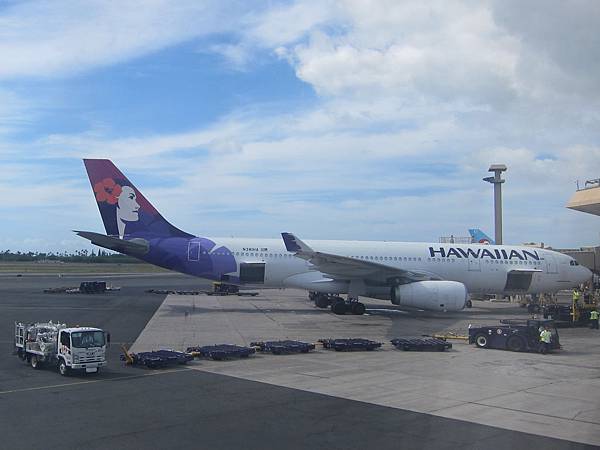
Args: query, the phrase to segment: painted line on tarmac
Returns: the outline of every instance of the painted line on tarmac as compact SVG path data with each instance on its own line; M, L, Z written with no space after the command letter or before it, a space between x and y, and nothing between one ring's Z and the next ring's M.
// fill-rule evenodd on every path
M165 371L148 373L144 374L124 376L106 379L94 380L81 381L69 383L65 383L53 385L24 388L0 391L0 395L10 394L15 393L35 391L82 385L106 382L140 378L182 372L189 370L191 368L180 367L182 368L173 369Z

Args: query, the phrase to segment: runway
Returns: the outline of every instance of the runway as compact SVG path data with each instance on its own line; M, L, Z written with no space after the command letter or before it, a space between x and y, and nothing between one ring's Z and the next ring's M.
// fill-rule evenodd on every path
M459 316L433 318L421 313L386 312L386 305L364 317L338 317L314 309L307 301L286 299L290 291L272 291L253 299L171 296L165 301L165 296L144 293L147 288L199 289L202 283L186 276L154 276L104 278L122 286L122 291L98 295L42 294L41 289L77 283L90 277L55 278L51 277L4 278L0 280L0 343L4 356L0 361L0 431L4 448L110 448L119 449L178 448L245 449L296 448L350 449L371 448L445 449L456 448L594 448L589 445L429 414L405 408L384 406L366 398L360 401L348 398L359 379L362 387L372 373L380 373L379 378L371 379L372 395L378 394L377 389L386 389L391 400L407 383L406 376L395 378L388 365L395 358L410 356L401 362L415 372L440 363L430 358L443 357L442 367L449 370L461 364L458 351L445 354L391 353L393 359L377 353L369 354L362 373L343 373L366 355L325 353L283 357L261 356L247 361L201 362L173 370L151 371L126 367L118 360L118 344L180 346L188 343L216 343L228 336L230 342L243 343L269 330L267 338L292 337L310 339L326 332L384 339L399 332L458 327L466 320ZM52 370L34 371L11 354L13 322L51 319L82 325L95 325L112 332L109 367L97 376L63 378ZM507 364L503 356L515 354L488 351L493 362ZM593 371L595 367L572 368L567 365L560 372ZM415 385L416 399L428 387ZM514 365L520 372L529 367L521 361ZM489 312L471 314L488 321ZM166 325L169 321L180 328L172 329ZM175 335L178 342L168 341Z

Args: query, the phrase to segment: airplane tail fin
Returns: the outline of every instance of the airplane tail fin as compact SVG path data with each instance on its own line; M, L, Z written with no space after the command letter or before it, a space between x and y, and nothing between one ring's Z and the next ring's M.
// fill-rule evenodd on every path
M192 237L187 233L183 232L169 223L152 205L143 195L111 161L106 159L84 159L84 163L104 225L107 235L113 236L133 238L137 237L147 239L155 237Z
M474 243L485 244L495 244L494 240L492 239L488 236L481 230L477 228L475 229L469 229L469 232Z

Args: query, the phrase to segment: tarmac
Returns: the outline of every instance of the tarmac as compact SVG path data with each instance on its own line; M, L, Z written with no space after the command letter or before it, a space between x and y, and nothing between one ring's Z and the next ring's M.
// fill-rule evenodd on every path
M579 449L600 446L600 361L594 331L586 329L561 330L562 352L544 355L476 349L461 342L445 353L401 352L386 345L379 351L343 353L319 349L307 355L259 355L243 360L194 362L179 368L153 371L125 366L119 361L120 343L136 351L224 343L248 344L254 340L292 338L307 341L331 337L362 337L386 342L395 337L465 330L469 323L492 323L500 317L519 317L523 311L513 305L475 302L475 308L458 313L431 313L405 310L382 302L367 301L367 316L337 316L312 306L302 291L263 290L258 297L157 295L144 292L149 288L199 290L209 286L200 280L178 275L154 275L102 277L123 289L119 291L96 295L43 294L43 288L73 285L99 276L50 277L46 276L0 277L0 346L5 356L0 359L0 448L20 449L87 448L135 449L172 448L250 449L291 448L355 449L368 448L447 449L510 448ZM38 321L51 319L73 324L98 326L112 333L108 367L98 375L62 377L51 368L35 371L11 354L14 321Z

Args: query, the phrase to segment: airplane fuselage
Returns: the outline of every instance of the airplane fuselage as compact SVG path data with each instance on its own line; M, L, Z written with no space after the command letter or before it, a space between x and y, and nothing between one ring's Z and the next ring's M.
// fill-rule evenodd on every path
M320 251L348 257L402 270L424 272L443 280L457 281L465 285L469 293L489 294L554 292L576 286L588 279L588 272L580 266L574 266L570 257L550 250L520 246L509 246L395 242L307 240L307 244ZM293 287L328 293L347 293L351 280L334 280L329 276L319 271L310 263L287 251L282 240L276 239L214 238L163 238L150 241L150 252L141 258L148 262L203 278L243 285L258 285L275 288ZM395 280L368 278L360 295L385 299L390 299L390 288Z
M294 287L325 294L348 294L347 302L353 314L363 314L366 307L357 300L359 296L389 299L394 304L433 310L460 310L465 306L468 293L487 293L491 294L552 292L576 286L590 278L591 274L571 257L544 249L514 246L443 244L360 241L303 241L292 233L281 233L281 239L216 238L196 237L172 225L158 211L110 160L87 158L84 162L105 229L106 234L84 231L75 231L81 236L100 246L136 257L155 265L202 278L243 286L257 286L275 288ZM331 304L333 313L342 314L347 310L344 300L337 297ZM315 295L315 306L323 307L323 295Z

